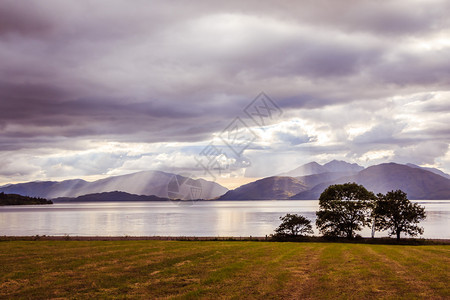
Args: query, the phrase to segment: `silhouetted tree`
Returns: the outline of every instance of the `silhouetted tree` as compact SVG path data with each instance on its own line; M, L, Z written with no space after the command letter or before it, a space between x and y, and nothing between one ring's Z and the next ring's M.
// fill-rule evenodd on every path
M416 203L412 203L407 197L406 193L400 190L388 192L386 195L378 194L373 211L373 215L375 220L375 226L377 230L390 230L389 235L396 235L398 241L400 238L400 234L403 232L411 236L415 236L419 234L423 234L423 228L416 225L426 218L425 208Z
M311 221L303 216L295 214L287 214L279 219L283 221L275 231L276 235L283 236L302 236L308 234L312 234L313 232L311 224Z
M373 193L368 191L364 186L353 183L332 185L325 189L320 196L319 201L319 211L316 212L317 217L316 224L322 234L330 236L353 238L355 231L361 230L363 226L368 225L370 221L370 210L376 197Z

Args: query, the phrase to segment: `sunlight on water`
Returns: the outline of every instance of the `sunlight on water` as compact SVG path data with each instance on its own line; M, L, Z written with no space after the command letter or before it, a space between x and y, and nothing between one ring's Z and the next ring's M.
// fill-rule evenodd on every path
M280 224L279 217L288 213L300 213L315 222L315 212L318 208L318 201L314 200L302 201L229 201L197 202L192 206L175 205L171 202L139 202L69 203L59 203L47 206L8 206L0 207L0 235L47 235L112 236L211 236L263 236L272 234L274 229ZM425 228L424 238L450 238L450 200L431 200L429 201L414 201L426 207L428 218L420 224ZM370 228L359 233L366 237L370 236ZM386 236L386 233L377 232L376 236ZM320 233L315 229L315 235Z

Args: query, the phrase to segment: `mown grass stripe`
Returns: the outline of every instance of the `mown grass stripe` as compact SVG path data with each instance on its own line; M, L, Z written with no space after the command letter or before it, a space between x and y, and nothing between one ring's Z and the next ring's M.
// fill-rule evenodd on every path
M350 299L368 299L391 298L406 299L423 298L442 299L449 298L448 284L450 255L449 246L399 246L329 243L293 243L218 241L199 242L157 241L52 241L25 242L0 242L0 298L106 298L195 299L199 298L256 299L322 299L327 298Z

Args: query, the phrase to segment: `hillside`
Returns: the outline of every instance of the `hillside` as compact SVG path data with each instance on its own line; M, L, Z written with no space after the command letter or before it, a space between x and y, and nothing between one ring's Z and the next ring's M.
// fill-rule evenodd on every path
M201 179L188 179L182 176L158 171L145 171L124 175L110 177L92 182L88 182L80 179L68 180L59 182L49 181L21 183L19 184L12 184L0 187L0 191L7 193L13 193L27 196L48 198L69 197L77 197L82 195L107 192L118 191L139 195L154 195L162 198L171 197L176 194L176 198L189 199L185 191L189 192L189 186L195 186L197 191L194 198L203 198L205 199L214 198L222 195L229 190L217 183ZM183 188L185 182L188 188Z
M440 170L435 168L423 167L418 166L414 164L407 163L406 165L410 167L417 168L429 171L436 174L446 178L449 179L450 179L450 175Z
M53 202L49 200L41 198L31 197L24 196L16 194L6 194L2 192L0 194L0 206L5 205L34 205L49 204L53 204Z
M351 176L346 176L324 183L318 184L309 190L301 192L290 198L303 200L310 199L318 199L322 191L328 186L332 184L336 184L348 182L354 182L364 185L367 189L376 193L385 193L391 190L401 189L408 194L409 199L417 200L426 199L435 200L446 199L450 199L450 180L429 171L418 168L411 167L394 163L388 163L369 167L355 175Z
M261 179L244 185L234 190L229 191L217 199L222 200L267 200L274 199L281 200L286 199L298 193L307 189L307 187L298 179L290 177L274 176Z

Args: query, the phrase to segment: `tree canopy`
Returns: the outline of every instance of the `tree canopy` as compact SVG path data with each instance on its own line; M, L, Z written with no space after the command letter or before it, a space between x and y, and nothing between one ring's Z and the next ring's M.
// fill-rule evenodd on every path
M53 204L52 200L48 200L43 198L33 197L24 196L16 194L5 194L4 192L0 192L0 205L26 205L47 204Z
M426 215L424 207L412 202L407 198L407 194L400 190L388 192L386 195L378 194L374 209L373 210L373 214L375 221L375 226L377 230L390 230L388 235L396 235L398 241L400 238L400 234L403 232L411 236L415 236L423 233L423 228L417 225L420 221L425 219Z
M277 235L282 236L302 236L308 234L312 234L313 232L311 224L311 221L303 216L295 214L287 214L279 219L283 221L275 231Z
M332 236L352 238L355 236L355 231L361 230L363 226L369 224L370 210L372 203L376 198L374 194L366 189L361 185L353 183L340 184L332 185L324 190L319 199L319 211L316 212L317 217L316 224L322 234L328 236Z

